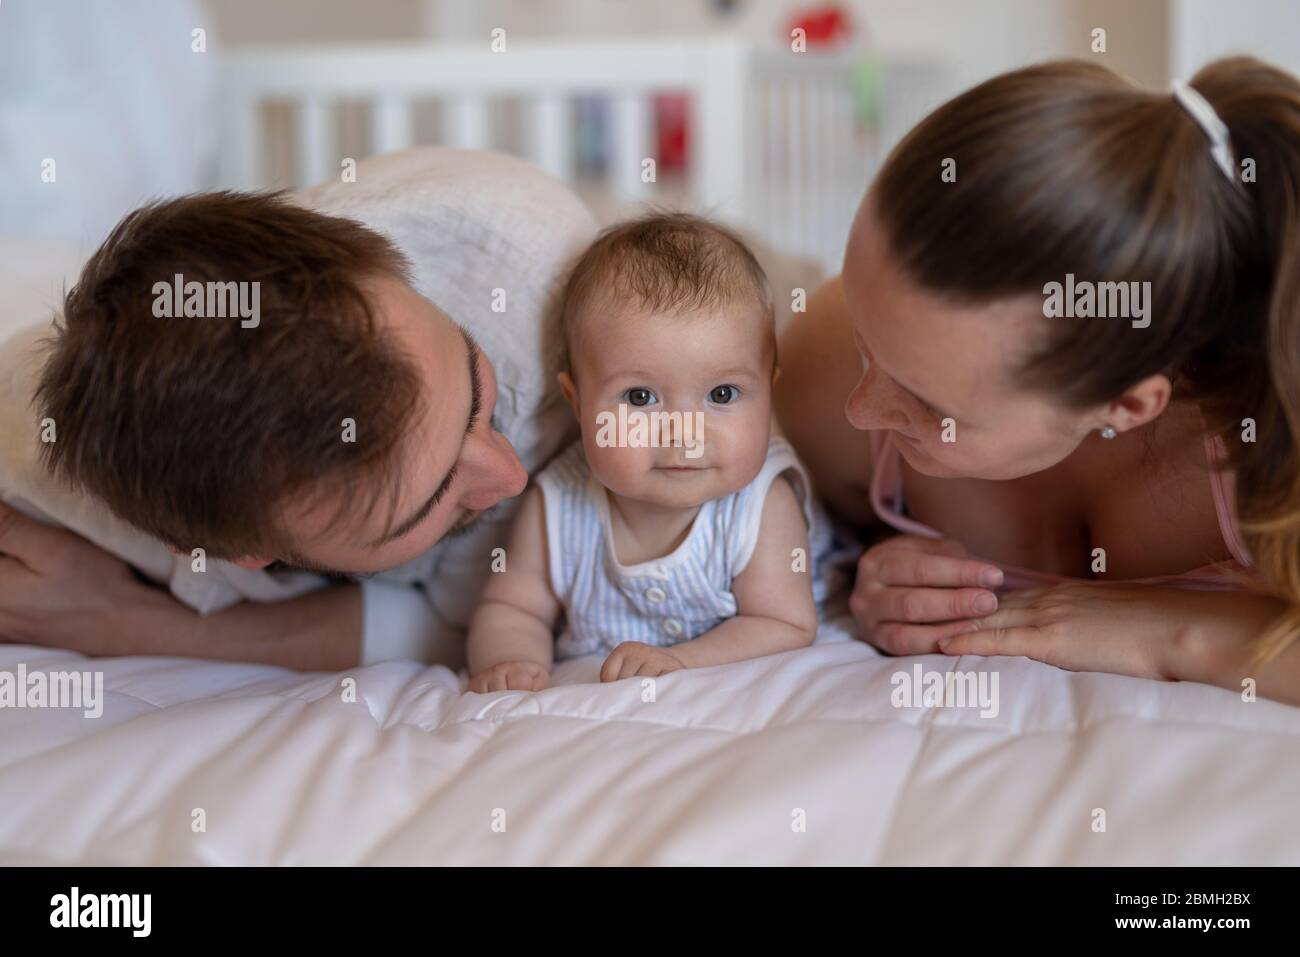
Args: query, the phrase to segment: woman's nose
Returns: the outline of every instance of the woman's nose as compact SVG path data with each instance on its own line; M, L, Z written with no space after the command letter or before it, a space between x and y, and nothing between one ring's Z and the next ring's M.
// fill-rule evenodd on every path
M482 436L469 435L461 460L461 467L466 473L465 491L461 498L461 506L468 510L479 511L492 507L502 500L521 494L526 486L528 474L508 439L496 431Z
M845 402L845 415L851 425L860 430L887 429L905 429L910 423L909 417L890 399L887 388L880 385L869 370L863 373Z

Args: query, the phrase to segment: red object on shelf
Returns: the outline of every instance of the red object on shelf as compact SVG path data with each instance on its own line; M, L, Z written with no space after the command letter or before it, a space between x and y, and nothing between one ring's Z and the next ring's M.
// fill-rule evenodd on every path
M672 94L667 93L654 96L658 169L665 172L685 169L687 164L688 114L688 97L684 94Z
M808 47L831 46L848 40L852 34L852 29L848 15L840 6L833 4L807 9L791 21L786 34L787 38L794 29L799 28L804 29Z

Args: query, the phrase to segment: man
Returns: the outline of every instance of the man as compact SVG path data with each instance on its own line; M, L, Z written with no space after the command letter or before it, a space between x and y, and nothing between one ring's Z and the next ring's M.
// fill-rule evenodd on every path
M246 194L199 194L132 213L88 262L51 341L48 324L25 331L0 348L5 393L0 398L0 477L7 502L80 534L40 525L9 507L0 511L0 634L10 641L56 645L95 655L148 654L222 658L325 670L405 656L459 667L466 624L527 479L577 434L555 382L560 344L551 331L551 307L566 267L594 236L592 217L572 193L524 162L493 154L422 148L360 164L355 181L321 186L290 201ZM177 315L190 282L202 289L234 283L258 314ZM356 585L336 577L378 573Z

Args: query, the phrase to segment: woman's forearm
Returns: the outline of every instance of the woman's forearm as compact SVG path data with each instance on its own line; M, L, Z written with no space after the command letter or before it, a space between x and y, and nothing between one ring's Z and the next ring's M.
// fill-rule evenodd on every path
M1171 645L1166 669L1173 679L1211 684L1241 692L1247 687L1246 679L1253 679L1256 696L1300 705L1300 641L1294 643L1268 662L1253 666L1254 642L1287 607L1280 599L1244 592L1204 593L1202 613L1182 629Z

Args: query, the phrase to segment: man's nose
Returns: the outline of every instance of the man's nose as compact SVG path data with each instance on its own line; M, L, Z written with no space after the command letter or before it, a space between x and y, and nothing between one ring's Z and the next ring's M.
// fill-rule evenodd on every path
M860 430L891 429L906 429L910 424L910 418L895 404L886 387L868 370L863 373L845 402L845 415L851 425Z
M463 451L461 465L466 474L465 491L461 498L461 507L473 511L480 511L491 507L503 500L521 494L527 484L528 474L510 442L500 433L493 432L483 436L470 436Z

